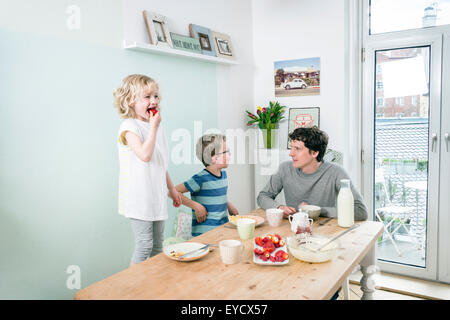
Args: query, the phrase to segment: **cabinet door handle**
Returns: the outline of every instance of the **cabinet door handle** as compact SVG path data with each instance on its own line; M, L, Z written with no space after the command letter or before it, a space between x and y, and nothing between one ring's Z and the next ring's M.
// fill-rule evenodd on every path
M437 135L438 134L434 133L432 135L432 144L431 151L434 152L435 147L437 140Z
M447 133L449 132L445 133L444 137L445 139L446 149L447 153L449 150L449 146L448 148L449 142L449 133Z

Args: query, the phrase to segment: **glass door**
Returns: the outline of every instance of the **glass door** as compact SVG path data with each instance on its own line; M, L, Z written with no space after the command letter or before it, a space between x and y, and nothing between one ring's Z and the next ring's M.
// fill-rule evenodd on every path
M362 169L363 195L373 214L373 220L380 221L384 224L384 233L378 240L376 253L379 265L383 271L450 283L450 84L450 0L438 0L430 4L424 0L365 0L361 9L363 61L362 66Z
M450 109L450 30L444 35L443 52L443 58L442 97L442 115L440 143L441 147L440 184L439 185L440 190L439 205L439 228L438 233L439 237L438 265L438 280L443 282L450 283L450 195Z
M437 239L437 228L438 206L434 204L439 197L438 190L432 183L439 180L439 148L437 138L440 126L440 99L441 59L442 41L440 36L429 37L425 36L391 40L383 39L372 43L366 50L365 74L364 81L366 90L365 95L364 128L364 148L366 161L364 170L365 192L366 198L372 199L373 220L383 222L386 229L377 244L377 261L384 271L406 274L413 276L432 279L436 279ZM371 125L372 129L367 131L367 124Z

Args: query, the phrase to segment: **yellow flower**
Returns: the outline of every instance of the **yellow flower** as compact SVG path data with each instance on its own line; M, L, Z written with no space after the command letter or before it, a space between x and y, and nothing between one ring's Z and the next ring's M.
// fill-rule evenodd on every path
M261 106L258 106L257 110L262 111L262 110Z

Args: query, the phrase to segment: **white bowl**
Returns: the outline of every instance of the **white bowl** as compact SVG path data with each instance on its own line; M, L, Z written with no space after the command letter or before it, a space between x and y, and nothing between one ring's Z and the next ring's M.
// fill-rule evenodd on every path
M309 217L310 218L314 220L318 219L319 215L320 217L321 207L313 205L301 205L303 206L299 206L299 209L303 209L302 210L307 212Z
M307 262L316 263L320 263L325 262L334 258L335 257L340 246L339 240L335 240L319 251L315 251L318 247L326 243L331 238L320 236L313 236L309 237L310 243L298 244L296 237L288 237L286 242L289 250L292 255L296 258L303 261Z

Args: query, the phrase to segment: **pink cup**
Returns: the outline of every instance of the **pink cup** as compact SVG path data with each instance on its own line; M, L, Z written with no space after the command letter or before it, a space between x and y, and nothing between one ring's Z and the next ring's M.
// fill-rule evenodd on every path
M277 227L281 224L283 217L283 210L275 208L271 208L266 210L266 215L269 225L273 227Z

